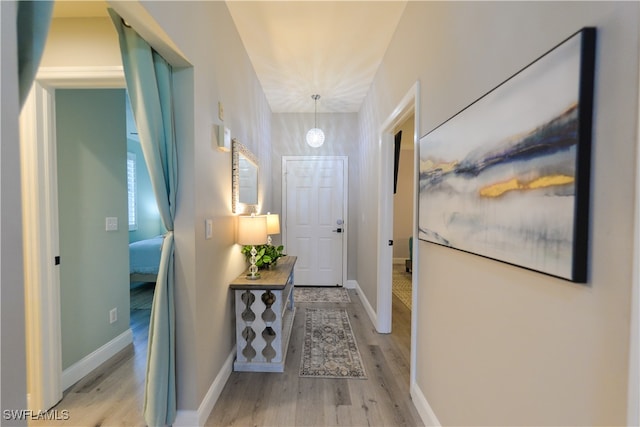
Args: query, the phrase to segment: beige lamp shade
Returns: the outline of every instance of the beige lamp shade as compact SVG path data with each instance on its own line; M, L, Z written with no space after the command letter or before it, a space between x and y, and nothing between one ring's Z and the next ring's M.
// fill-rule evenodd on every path
M268 235L279 234L280 232L279 216L278 214L274 214L268 213L267 216L267 233Z
M237 242L242 245L259 245L267 243L267 217L264 215L255 216L254 214L250 216L238 216L238 238Z

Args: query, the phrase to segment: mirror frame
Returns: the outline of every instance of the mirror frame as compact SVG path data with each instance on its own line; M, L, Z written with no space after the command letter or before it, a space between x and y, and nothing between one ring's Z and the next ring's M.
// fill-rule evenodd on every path
M232 211L236 214L246 214L257 213L258 204L248 204L240 202L239 197L239 155L241 154L250 161L256 165L258 172L257 180L259 177L260 166L257 158L249 149L234 138L232 141ZM259 179L256 183L256 188L258 189Z

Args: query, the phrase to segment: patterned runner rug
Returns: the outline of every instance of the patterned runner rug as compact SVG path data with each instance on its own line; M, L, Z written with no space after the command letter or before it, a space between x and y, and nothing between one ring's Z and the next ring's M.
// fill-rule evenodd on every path
M333 309L307 308L305 316L305 332L299 377L334 378L343 378L366 379L366 374L358 347L345 309Z
M294 301L297 303L312 303L327 302L350 303L351 301L347 290L343 288L323 287L299 287L294 289Z
M412 306L412 283L411 274L406 272L402 269L398 267L394 266L392 278L392 293L397 297L411 310Z

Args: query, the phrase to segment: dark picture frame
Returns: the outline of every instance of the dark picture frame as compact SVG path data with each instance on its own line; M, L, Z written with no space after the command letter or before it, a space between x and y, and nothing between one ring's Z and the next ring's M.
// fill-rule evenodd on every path
M588 268L590 175L596 34L594 27L585 27L569 37L421 138L419 148L420 152L419 239L579 283L587 283Z

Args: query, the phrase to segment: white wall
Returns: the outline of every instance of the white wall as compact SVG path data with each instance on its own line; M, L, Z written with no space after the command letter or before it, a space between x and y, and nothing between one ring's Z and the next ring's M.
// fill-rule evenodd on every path
M421 84L419 128L423 135L583 26L598 26L592 173L591 229L588 285L580 285L421 241L416 262L421 263L418 281L416 381L442 425L625 425L626 416L632 258L635 160L638 87L638 2L409 2L360 114L362 163L377 165L377 129L417 78ZM362 237L358 243L358 280L363 285L367 262L374 254ZM375 234L375 219L363 220L360 236ZM361 208L370 210L378 200L362 195ZM376 170L363 173L364 182L376 175ZM376 288L366 288L367 296Z

